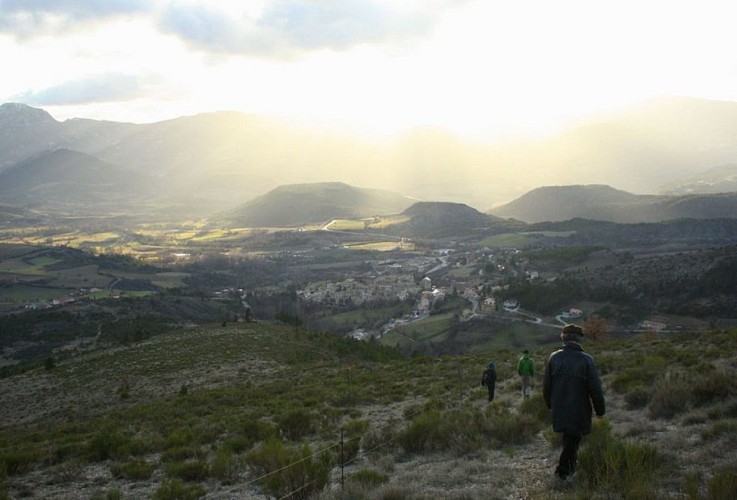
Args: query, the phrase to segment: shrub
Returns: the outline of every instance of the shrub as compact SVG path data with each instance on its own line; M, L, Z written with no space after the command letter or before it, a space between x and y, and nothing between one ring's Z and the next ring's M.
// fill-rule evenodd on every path
M652 418L670 418L687 410L691 397L691 388L688 382L682 379L668 380L662 381L656 385L648 406L649 413Z
M708 494L707 498L710 500L717 500L732 499L737 491L737 465L733 464L719 469L713 473L713 475L708 482Z
M156 467L155 465L144 460L140 459L135 459L123 464L112 464L110 468L112 475L117 478L122 478L136 480L142 480L149 479Z
M386 425L380 429L373 429L365 433L362 437L361 442L364 452L365 453L372 453L395 445L397 434L394 426Z
M247 450L252 446L253 442L245 436L236 435L228 438L224 441L224 445L227 449L236 454L241 453Z
M302 409L296 409L288 412L278 418L277 421L280 431L289 439L295 441L314 432L314 418L312 414Z
M166 465L165 471L169 476L181 479L187 481L199 481L207 479L209 476L210 470L209 465L205 461L197 459L193 459L180 462L172 462Z
M131 445L131 439L117 432L106 429L102 429L93 436L88 444L87 449L88 458L93 461L101 461L113 458L124 457L130 453Z
M389 477L385 474L372 469L362 468L351 474L348 478L349 481L359 483L368 486L376 487L389 481Z
M115 490L111 490L99 492L96 493L91 496L91 500L123 500L123 493L116 489Z
M15 475L24 474L31 471L34 467L39 458L38 453L34 451L26 450L10 450L12 451L7 451L0 455L0 477L4 477L10 475Z
M632 387L625 393L624 398L625 401L629 410L633 410L646 407L650 401L652 395L652 391L646 387L639 384L638 386Z
M530 416L542 423L547 424L551 423L551 414L544 401L542 394L538 393L524 399L520 406L519 410L521 414Z
M591 434L584 440L579 457L579 468L589 487L599 491L601 489L617 491L627 498L655 498L652 492L656 490L659 470L663 460L654 446L635 444L614 437L611 433L611 425L606 421L595 421Z
M693 403L698 406L725 399L735 392L733 378L724 372L713 372L696 379L693 384Z
M236 479L239 472L239 462L229 448L220 448L216 454L210 466L210 475L224 482L232 482Z
M152 495L153 500L194 500L202 497L206 495L206 492L202 486L198 484L183 484L180 480L174 479L162 484Z
M702 437L706 440L716 439L720 438L733 439L737 440L737 420L733 419L729 419L716 422L713 425L701 432Z
M328 482L330 470L333 464L329 454L325 452L314 456L306 443L299 448L287 448L279 439L273 438L265 442L257 449L247 454L246 459L254 474L259 477L259 481L266 493L281 498L289 495L289 498L308 498L313 494L323 489Z
M701 406L725 399L735 393L734 385L730 377L726 373L713 371L692 380L686 380L678 377L658 383L649 404L650 415L655 418L669 418L685 411L692 405Z
M646 356L636 365L623 370L615 376L611 383L612 389L621 394L625 393L633 387L644 386L650 386L655 381L659 379L666 365L666 360L660 356Z
M187 426L178 428L171 432L166 437L166 446L170 448L180 446L188 446L194 443L199 443L199 441L195 439L195 435L193 429L189 426Z
M545 425L536 416L525 414L513 414L508 411L492 414L489 420L489 433L491 438L498 444L503 446L510 445L519 445L527 442Z
M439 411L430 411L419 415L413 420L399 436L399 442L406 453L416 453L428 451L438 451L446 447L443 443L447 442L447 435L443 434L448 430L442 427L441 419L441 415Z
M341 451L342 455L338 457L338 463L347 464L356 458L360 449L361 439L361 435L366 432L369 426L369 421L355 419L348 422L345 426L343 434Z
M204 454L202 450L199 446L174 446L176 447L167 448L163 453L161 459L163 461L179 461L192 458L201 458Z

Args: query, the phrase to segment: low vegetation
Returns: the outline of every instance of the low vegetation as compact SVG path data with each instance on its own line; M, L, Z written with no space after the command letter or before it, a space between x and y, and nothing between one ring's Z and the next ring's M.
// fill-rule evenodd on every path
M598 423L581 448L579 479L571 492L555 492L547 482L560 445L549 426L548 414L539 391L526 400L519 397L515 368L517 353L507 350L455 356L406 358L383 346L261 323L203 327L164 334L115 349L91 351L0 379L6 415L0 428L0 499L23 496L125 498L197 498L204 495L285 498L421 498L433 491L443 497L483 498L482 491L498 491L500 497L513 496L519 487L540 495L585 497L618 494L626 498L662 498L686 491L689 499L718 498L733 485L737 392L733 385L737 332L729 331L609 340L586 344L598 361L607 392L610 417ZM477 379L489 356L494 357L499 374L497 401L488 406ZM524 460L530 471L501 483L485 472L491 461L499 471ZM554 344L535 351L539 366ZM465 470L469 479L455 483L454 470ZM419 472L430 463L436 463L431 478ZM411 480L399 467L417 471Z

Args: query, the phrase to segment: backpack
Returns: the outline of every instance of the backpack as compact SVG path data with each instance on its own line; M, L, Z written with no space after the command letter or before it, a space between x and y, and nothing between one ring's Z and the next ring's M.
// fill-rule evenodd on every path
M482 379L481 381L482 385L488 385L495 382L496 378L495 370L495 366L490 362L489 368L484 371L482 375Z

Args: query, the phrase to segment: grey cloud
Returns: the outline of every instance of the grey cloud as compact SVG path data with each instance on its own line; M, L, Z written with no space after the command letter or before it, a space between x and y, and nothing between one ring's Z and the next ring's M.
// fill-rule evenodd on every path
M137 77L124 74L105 74L85 79L68 81L53 87L34 92L30 92L17 96L14 100L32 105L64 105L100 102L120 101L133 98L141 94L141 87Z
M18 37L27 37L53 30L62 29L67 30L77 24L106 19L114 16L150 12L154 6L154 2L143 0L112 0L100 1L78 0L0 0L0 32L11 33Z
M455 2L435 2L436 8L429 8L419 11L397 13L369 0L277 0L269 4L257 19L237 19L201 4L195 5L171 4L162 14L159 27L162 31L174 34L191 45L205 51L239 54L283 55L324 48L340 50L364 43L387 43L424 34L431 29L440 9L451 7Z

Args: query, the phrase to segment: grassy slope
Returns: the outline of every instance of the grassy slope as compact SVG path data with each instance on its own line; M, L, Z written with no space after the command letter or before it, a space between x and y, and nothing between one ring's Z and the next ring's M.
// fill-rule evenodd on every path
M363 494L388 495L399 491L404 499L432 495L483 498L490 489L503 498L524 491L545 498L551 493L545 480L558 451L547 442L547 425L539 424L529 436L507 441L494 433L497 428L511 436L517 428L503 417L519 412L514 350L503 350L463 356L403 359L380 347L267 324L244 324L195 328L158 336L138 344L71 357L49 370L40 369L0 380L4 414L0 427L0 496L91 497L107 492L133 498L149 496L173 477L189 479L214 497L257 495L261 485L254 482L255 468L247 466L249 452L270 436L280 436L285 443L309 442L316 449L334 449L342 428L361 429L363 448L371 448L370 441L382 443L377 452L366 453L359 467L348 468L348 474L367 468L382 475L381 485L364 486ZM737 332L727 332L602 342L585 346L596 356L607 388L610 422L618 439L652 444L665 458L648 484L663 496L688 487L705 489L716 466L737 465L735 446L737 399L732 383L737 365ZM452 425L451 435L440 441L437 431L415 450L406 417L430 409L440 410L439 424L470 415L472 424ZM496 361L500 377L496 406L486 408L478 379L489 357ZM523 460L527 473L510 476L502 484L490 469L516 471ZM604 482L577 486L579 494L618 487ZM457 429L476 426L481 419L487 430L461 438ZM149 475L119 472L143 463L151 469ZM540 366L554 345L532 351ZM227 457L228 472L223 472L222 457Z

